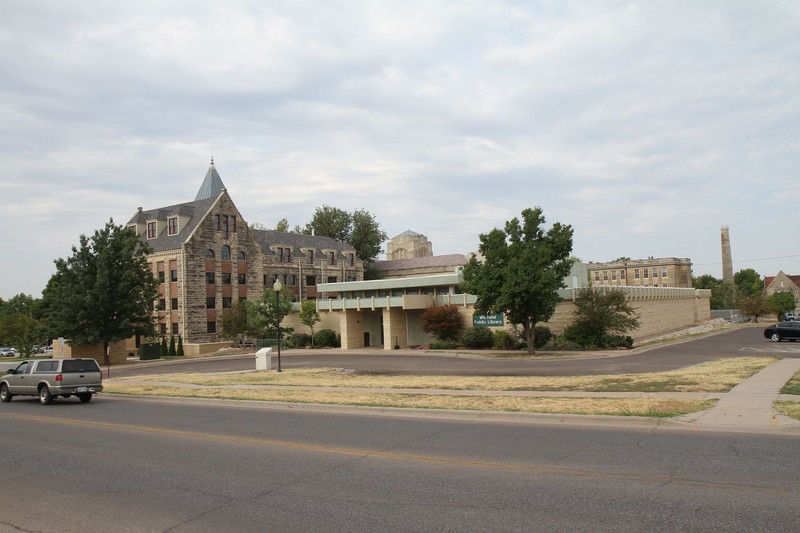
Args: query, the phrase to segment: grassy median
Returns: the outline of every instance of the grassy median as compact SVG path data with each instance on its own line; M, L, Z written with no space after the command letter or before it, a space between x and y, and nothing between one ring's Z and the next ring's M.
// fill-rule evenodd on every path
M168 374L115 379L106 381L106 392L124 394L214 398L342 405L541 413L619 415L657 417L669 417L710 408L714 402L707 400L672 398L603 398L547 397L502 395L480 396L436 394L435 389L450 391L480 391L625 392L726 392L735 385L776 360L772 358L734 358L705 363L674 371L639 374L558 377L526 376L393 376L352 374L329 368L288 370L281 373L271 371L213 374ZM417 392L397 392L392 389L434 389ZM335 390L338 389L374 389L372 390ZM251 388L266 385L271 388ZM288 387L308 387L301 390Z

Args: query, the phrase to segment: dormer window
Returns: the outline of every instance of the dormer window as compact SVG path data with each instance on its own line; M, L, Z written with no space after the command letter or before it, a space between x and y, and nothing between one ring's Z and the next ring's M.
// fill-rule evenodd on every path
M330 265L335 265L336 263L335 257L335 253L336 252L332 251L330 252L329 253L329 261Z
M172 236L173 235L177 235L178 233L178 217L176 216L177 217L172 217L168 218L168 235Z
M157 238L157 222L155 221L150 221L152 222L147 222L147 238L148 240Z
M308 250L308 262L309 264L313 264L314 260L314 250Z

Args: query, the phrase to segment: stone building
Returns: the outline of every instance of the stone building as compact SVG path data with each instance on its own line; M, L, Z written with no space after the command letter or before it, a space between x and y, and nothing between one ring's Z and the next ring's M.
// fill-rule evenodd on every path
M356 257L353 246L328 237L294 234L250 228L230 197L212 161L210 167L194 201L150 210L139 209L128 223L152 248L148 261L159 281L158 298L154 311L158 333L180 335L188 343L204 343L220 341L221 317L236 302L242 300L256 300L279 278L286 288L284 293L294 300L316 297L317 284L363 280L363 261Z
M467 257L461 254L448 254L450 255L421 257L404 259L397 259L381 261L374 261L373 267L379 279L404 277L419 276L444 273L452 273L456 271L467 263Z
M408 259L433 256L432 244L428 240L426 236L409 230L391 239L387 245L387 259L391 260Z
M673 258L666 258L635 260L628 260L604 263L588 263L589 282L595 286L626 286L691 288L692 275L691 262L688 258Z
M767 297L778 292L790 292L794 296L796 304L795 311L800 310L800 275L788 275L780 271L776 276L766 277L764 281L765 287L765 292Z

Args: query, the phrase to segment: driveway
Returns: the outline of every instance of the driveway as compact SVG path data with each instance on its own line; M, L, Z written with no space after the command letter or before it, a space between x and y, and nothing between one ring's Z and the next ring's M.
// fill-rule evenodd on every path
M473 353L433 353L416 350L397 350L365 349L346 351L336 349L322 350L283 350L282 365L283 369L322 367L347 368L359 373L422 375L580 375L652 372L676 369L711 360L730 357L770 356L781 358L800 358L800 343L772 343L763 337L763 329L759 327L742 327L686 340L627 351L611 351L582 354L542 354L536 358L510 359L487 357ZM112 367L113 377L161 373L242 371L255 369L254 354L175 361L159 361ZM273 353L273 368L278 364Z

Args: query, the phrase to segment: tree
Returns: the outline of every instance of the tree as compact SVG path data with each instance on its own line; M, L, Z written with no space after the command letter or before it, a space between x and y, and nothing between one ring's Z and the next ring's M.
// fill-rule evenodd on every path
M135 335L152 333L152 306L157 294L158 282L147 263L150 247L138 237L135 231L115 225L111 219L102 230L96 230L91 239L81 234L78 247L72 246L72 257L55 259L56 270L43 292L43 304L49 328L54 332L69 339L71 344L103 344L103 354L108 354L108 345Z
M759 317L773 312L774 311L760 293L759 293L741 298L738 305L740 311L743 316L752 317L755 322L758 322Z
M275 231L281 232L285 232L283 233L289 232L289 225L288 220L287 218L283 218L276 223Z
M792 311L797 307L794 297L791 292L782 291L780 292L776 292L768 297L767 301L772 307L777 316L778 321L782 319L785 313Z
M250 320L249 305L244 301L240 301L234 303L229 310L225 311L221 320L221 328L222 336L230 339L237 338L241 344L245 337L255 332L256 328L251 319Z
M711 288L711 295L710 308L716 310L731 309L735 308L737 304L734 285L722 282Z
M33 345L40 341L43 335L43 324L28 313L16 312L11 314L5 314L0 316L0 338L5 343L17 349L23 357L29 357L33 351Z
M620 337L639 326L639 321L634 309L627 301L625 290L590 286L579 290L575 303L575 322L565 330L565 337L584 346L609 347L614 344L610 337Z
M314 325L322 320L317 309L315 300L305 300L301 303L301 307L299 315L300 321L306 326L310 328L311 332L312 348L314 347L313 337L314 339Z
M41 300L33 298L32 296L21 293L0 304L0 315L19 313L26 314L38 319L41 319Z
M321 208L317 208L312 219L301 232L305 234L312 234L330 237L349 244L355 248L356 256L368 264L373 262L382 252L381 244L388 238L387 234L383 231L373 215L366 210L360 209L350 213L344 210L326 205Z
M465 292L476 295L475 313L482 315L503 312L511 324L522 325L529 355L535 352L534 340L536 323L547 321L553 314L560 299L557 290L564 287L563 280L569 273L573 263L571 258L573 227L556 222L546 233L543 228L545 221L541 208L522 210L522 223L516 218L506 222L504 230L495 229L488 233L480 235L479 251L484 259L479 261L476 256L471 257L463 270Z
M287 314L291 312L293 303L287 298L280 298L280 306L277 305L276 292L271 289L266 289L259 300L253 302L247 301L248 308L247 313L250 318L253 332L268 338L278 338L277 326Z
M764 287L763 281L758 273L754 269L750 268L741 270L734 275L734 284L740 297L746 297L756 294L760 294Z
M722 281L709 274L706 274L699 277L692 277L692 287L696 289L712 289L722 283Z
M432 333L439 341L457 341L464 329L463 318L458 306L453 304L446 304L439 306L430 306L426 308L421 315L422 325L422 330L427 333Z

